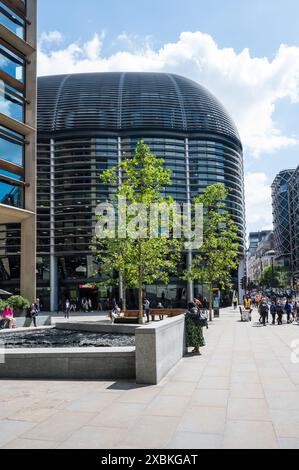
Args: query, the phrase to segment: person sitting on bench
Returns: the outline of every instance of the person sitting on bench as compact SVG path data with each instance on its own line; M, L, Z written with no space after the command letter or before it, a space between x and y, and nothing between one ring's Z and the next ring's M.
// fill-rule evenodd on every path
M3 313L3 319L6 320L7 324L9 329L12 329L14 324L14 320L13 317L14 313L12 308L8 305L7 305L4 310Z
M121 310L117 304L115 304L114 308L112 310L109 314L109 318L110 318L112 322L114 322L116 318L122 317L121 316Z

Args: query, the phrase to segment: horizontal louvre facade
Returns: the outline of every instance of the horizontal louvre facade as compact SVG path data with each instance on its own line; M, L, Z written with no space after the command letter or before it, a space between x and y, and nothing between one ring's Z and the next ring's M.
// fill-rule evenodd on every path
M201 194L209 184L224 183L230 190L227 206L238 226L241 253L245 245L244 187L242 146L235 125L221 104L204 88L188 79L176 75L148 73L100 73L45 77L39 78L38 85L38 262L42 268L39 272L39 283L41 295L46 296L49 280L50 253L52 257L52 268L57 270L56 282L59 286L58 293L59 298L79 296L78 285L99 280L92 277L96 267L90 248L95 222L95 210L98 203L106 201L111 190L100 183L99 176L104 170L116 166L121 159L134 153L138 141L143 140L148 144L152 152L165 160L165 166L172 171L172 186L166 189L166 196L170 195L179 203L188 202L188 187L192 198ZM170 291L179 305L178 297L184 290L184 282L174 278Z

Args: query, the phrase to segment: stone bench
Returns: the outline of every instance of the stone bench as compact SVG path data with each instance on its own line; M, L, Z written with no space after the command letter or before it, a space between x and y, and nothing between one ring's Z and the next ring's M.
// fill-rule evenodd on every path
M150 309L150 313L149 314L154 322L155 317L162 317L166 316L172 318L186 313L186 309ZM128 310L123 313L124 318L132 318L137 319L139 316L139 311L137 310Z

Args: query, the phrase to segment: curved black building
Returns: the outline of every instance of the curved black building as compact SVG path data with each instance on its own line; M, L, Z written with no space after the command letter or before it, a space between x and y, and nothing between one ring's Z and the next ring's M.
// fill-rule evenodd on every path
M50 282L52 295L52 304L56 304L56 299L67 296L76 297L86 294L94 299L98 295L105 298L106 292L97 293L91 277L95 270L94 259L89 248L95 222L95 209L98 203L107 198L107 188L100 184L98 175L104 170L114 166L126 155L133 153L137 142L142 138L156 155L165 159L166 166L172 170L173 186L166 191L179 202L186 202L203 191L209 184L224 183L230 190L228 208L238 226L241 249L245 247L244 190L242 145L237 130L231 118L218 100L207 90L195 82L177 75L153 73L95 73L44 77L38 80L38 264L40 295L45 297ZM159 298L169 298L175 304L184 298L186 287L183 282L173 280L172 286L149 288L149 295Z

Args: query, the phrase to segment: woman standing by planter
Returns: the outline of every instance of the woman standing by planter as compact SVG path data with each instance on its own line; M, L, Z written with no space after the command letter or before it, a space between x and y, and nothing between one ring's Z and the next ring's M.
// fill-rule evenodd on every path
M199 323L198 318L199 313L197 306L193 303L188 303L188 311L185 316L186 324L186 337L187 347L195 347L191 353L201 355L200 351L200 347L205 347L205 342L203 334L202 328Z

